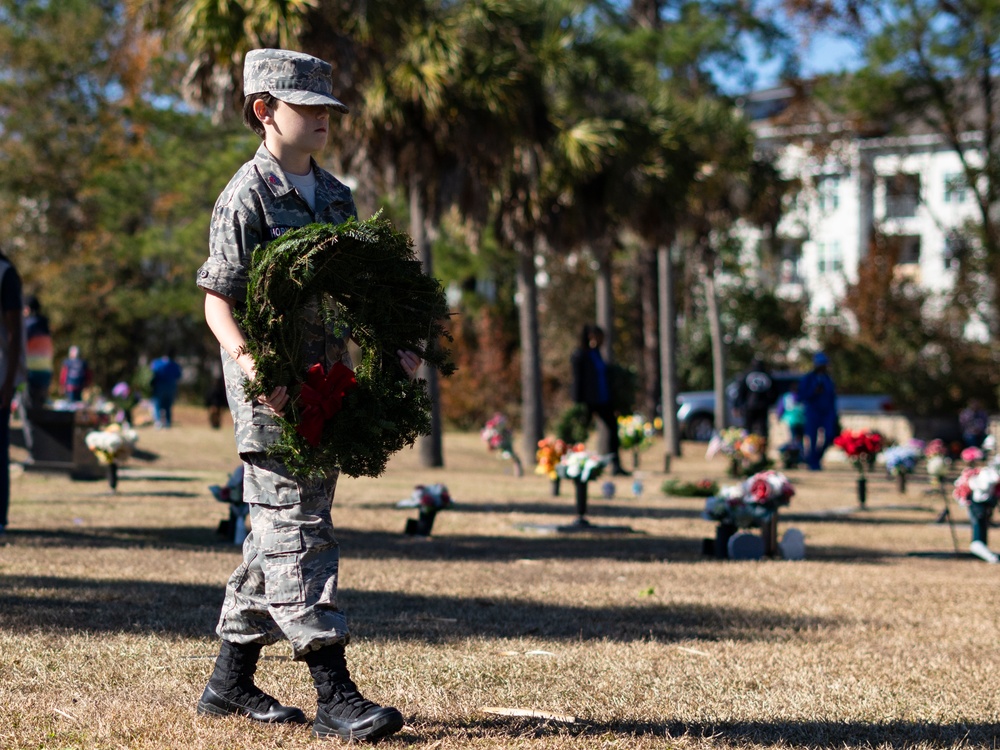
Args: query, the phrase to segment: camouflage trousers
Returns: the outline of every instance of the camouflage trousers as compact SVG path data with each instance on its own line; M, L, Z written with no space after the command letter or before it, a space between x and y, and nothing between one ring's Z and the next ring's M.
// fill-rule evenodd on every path
M252 528L243 545L243 561L229 579L217 631L220 638L234 643L267 645L286 637L292 645L294 658L300 658L307 652L328 645L347 642L349 635L345 614L337 607L339 551L331 519L331 506L339 471L323 479L305 480L292 476L282 464L261 454L244 454L244 501L249 505Z

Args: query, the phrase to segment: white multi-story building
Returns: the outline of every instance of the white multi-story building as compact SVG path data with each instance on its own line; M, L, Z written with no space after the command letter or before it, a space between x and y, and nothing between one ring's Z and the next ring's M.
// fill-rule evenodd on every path
M780 266L776 281L779 294L806 301L812 322L821 322L840 312L847 285L857 281L859 267L869 259L873 238L877 235L891 248L897 277L907 277L931 294L948 291L955 282L956 252L961 243L959 230L978 215L974 199L966 184L960 158L941 136L915 126L897 137L870 133L844 122L834 122L814 110L805 114L801 99L791 87L761 92L748 97L744 105L756 132L759 150L773 153L783 177L798 180L799 189L776 229ZM970 140L966 157L976 166L983 162L974 140ZM761 241L760 230L751 233L752 244Z

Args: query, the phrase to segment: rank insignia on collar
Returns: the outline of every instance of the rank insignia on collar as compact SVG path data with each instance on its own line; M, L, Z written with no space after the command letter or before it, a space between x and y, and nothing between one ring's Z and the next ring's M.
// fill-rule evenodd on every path
M268 183L275 185L280 185L282 181L274 174L272 173L268 175Z

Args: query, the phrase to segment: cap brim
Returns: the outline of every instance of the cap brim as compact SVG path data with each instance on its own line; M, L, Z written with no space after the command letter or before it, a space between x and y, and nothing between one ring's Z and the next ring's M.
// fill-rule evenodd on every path
M305 105L324 105L332 108L343 114L349 113L349 108L337 99L333 97L309 91L299 91L276 90L268 92L277 99L290 104Z

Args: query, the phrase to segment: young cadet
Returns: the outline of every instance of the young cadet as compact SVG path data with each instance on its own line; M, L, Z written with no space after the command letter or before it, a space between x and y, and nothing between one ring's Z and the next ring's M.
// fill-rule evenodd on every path
M198 272L197 284L206 292L205 319L220 344L227 394L245 474L244 500L249 504L252 528L243 546L243 562L230 577L217 630L222 642L215 669L196 708L202 714L241 715L263 722L304 722L301 709L286 707L254 685L253 678L261 647L285 638L291 642L294 659L307 662L319 696L313 734L320 737L376 740L398 731L404 725L400 711L365 700L350 677L344 653L350 630L337 601L339 550L331 519L331 505L339 472L333 466L326 477L310 481L294 476L281 462L266 456L267 448L281 436L274 415L283 415L291 395L284 384L253 403L244 394L244 384L257 376L252 358L244 351L245 339L233 316L233 309L245 304L249 267L253 250L291 229L315 222L338 224L357 214L350 189L318 166L312 156L326 146L331 109L346 114L347 108L332 95L332 66L316 57L284 50L264 49L248 52L244 62L244 122L264 140L253 159L241 167L218 198L211 221L209 257ZM351 365L345 344L324 320L318 301L303 310L303 370L319 361L327 368L339 361ZM413 352L399 352L401 365L411 378L422 362Z

